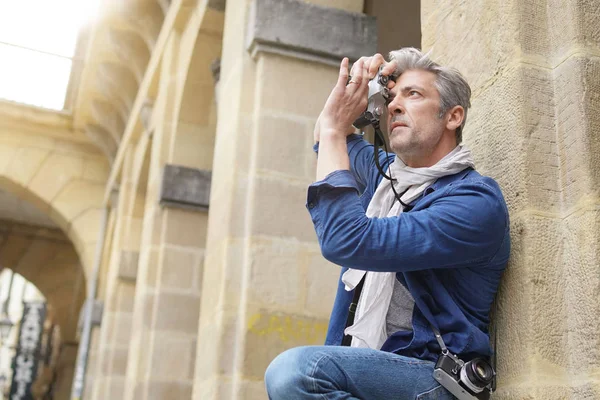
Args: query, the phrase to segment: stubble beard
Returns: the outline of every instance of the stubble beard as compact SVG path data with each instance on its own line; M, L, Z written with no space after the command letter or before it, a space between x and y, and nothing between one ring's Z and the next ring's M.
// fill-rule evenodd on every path
M417 138L419 137L420 132L416 131L412 128L406 127L410 132L399 132L394 135L391 131L389 135L388 134L391 150L402 159L404 158L401 156L412 157L416 155L420 152L420 145Z

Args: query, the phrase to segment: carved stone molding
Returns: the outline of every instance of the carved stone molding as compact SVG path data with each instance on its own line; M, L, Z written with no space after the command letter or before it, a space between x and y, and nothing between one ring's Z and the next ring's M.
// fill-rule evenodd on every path
M118 278L125 280L131 281L135 281L137 277L138 266L139 256L139 252L135 251L128 251L122 250L120 256L120 258L118 274Z
M165 165L163 172L163 176L160 194L160 205L165 206L198 210L207 210L209 206L211 179L212 173L209 171L173 165Z
M328 64L337 65L343 57L348 57L353 61L365 55L371 55L376 52L377 41L376 18L367 15L314 5L297 0L254 0L252 5L247 34L247 49L254 59L261 52L274 53Z

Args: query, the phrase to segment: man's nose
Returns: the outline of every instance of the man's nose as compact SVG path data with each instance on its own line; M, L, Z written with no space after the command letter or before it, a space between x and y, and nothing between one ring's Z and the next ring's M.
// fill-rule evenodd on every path
M388 110L391 115L396 114L402 114L404 113L404 109L397 97L394 97L390 103L388 105Z

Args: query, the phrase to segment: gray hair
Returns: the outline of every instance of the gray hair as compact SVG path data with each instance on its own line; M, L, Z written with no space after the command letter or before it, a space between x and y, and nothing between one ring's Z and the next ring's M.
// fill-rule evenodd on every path
M467 111L470 106L471 89L468 83L459 71L453 68L441 66L433 61L429 57L429 53L425 54L416 48L410 47L406 47L389 53L390 60L396 60L397 64L395 75L399 76L404 72L408 70L422 70L432 72L437 76L435 84L440 96L440 112L439 117L442 118L448 110L457 105L463 106L464 112L464 118L460 126L456 130L456 140L457 144L461 143L463 129L465 125L467 117Z

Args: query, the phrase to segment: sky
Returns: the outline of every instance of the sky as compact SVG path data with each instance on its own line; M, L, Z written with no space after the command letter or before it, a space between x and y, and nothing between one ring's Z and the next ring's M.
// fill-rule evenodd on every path
M99 0L0 0L0 98L56 110L63 110L72 62L81 62L73 59L78 33L81 28L92 21L93 16L97 13Z

